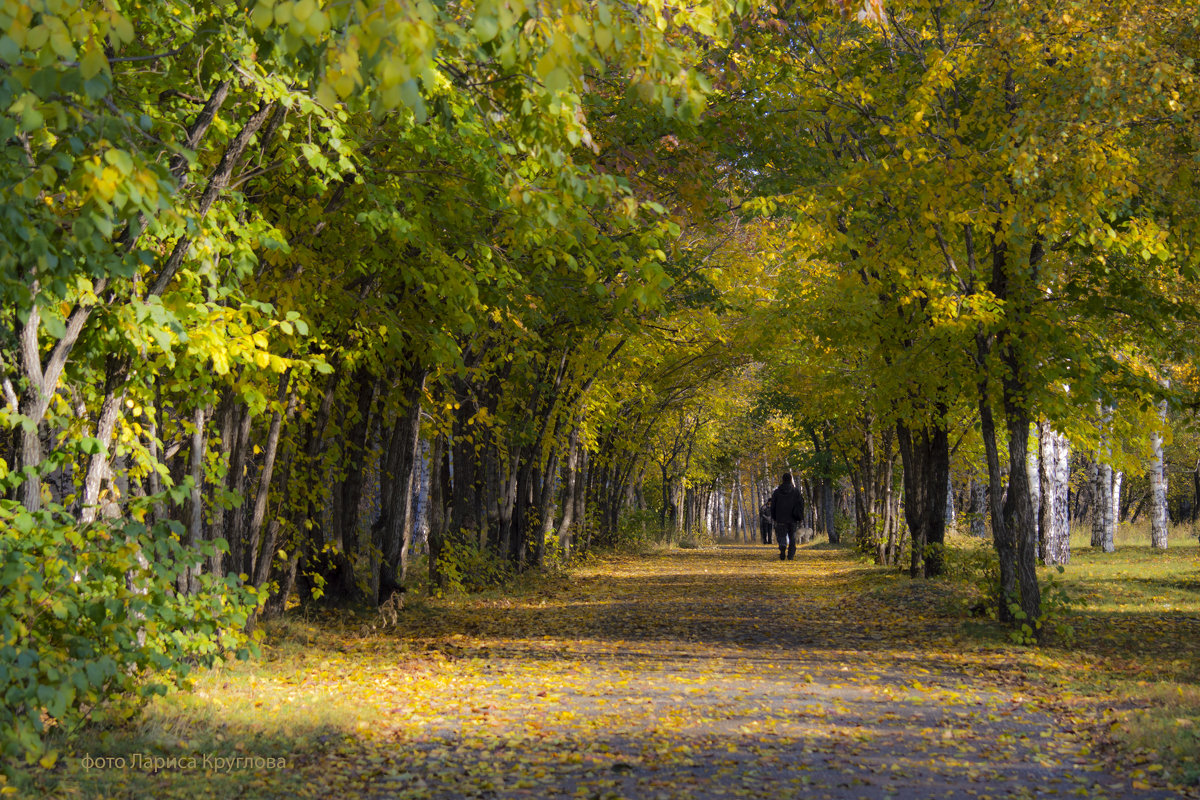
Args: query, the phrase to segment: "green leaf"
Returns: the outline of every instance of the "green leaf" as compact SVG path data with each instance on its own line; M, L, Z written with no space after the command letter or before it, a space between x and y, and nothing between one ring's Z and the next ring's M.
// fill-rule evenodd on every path
M474 21L474 33L481 43L487 43L494 39L499 33L499 20L492 14L479 14Z

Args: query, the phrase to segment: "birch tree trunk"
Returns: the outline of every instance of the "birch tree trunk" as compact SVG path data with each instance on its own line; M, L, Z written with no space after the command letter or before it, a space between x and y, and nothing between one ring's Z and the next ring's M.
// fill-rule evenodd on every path
M949 467L947 467L947 479L946 502L945 523L947 527L956 528L957 518L954 502L954 492Z
M1092 524L1091 546L1100 548L1107 552L1112 552L1114 548L1111 523L1113 505L1112 494L1113 471L1110 465L1100 463L1096 465L1095 479L1093 485Z
M1106 541L1108 545L1106 552L1112 552L1115 548L1115 535L1120 521L1121 495L1123 480L1123 471L1113 470L1110 496L1112 505L1108 518L1108 529L1106 533Z
M1038 452L1038 469L1036 481L1038 485L1041 502L1038 507L1038 547L1039 559L1043 564L1048 563L1049 538L1053 524L1054 499L1053 472L1057 448L1057 440L1047 420L1043 420L1038 426L1037 448Z
M1041 549L1041 557L1044 563L1051 565L1069 563L1070 557L1068 489L1070 444L1065 436L1054 432L1045 421L1041 427L1041 465L1042 505L1039 522Z
M1108 429L1112 415L1112 408L1101 406L1100 411L1101 438L1097 456L1097 467L1094 485L1091 547L1100 547L1104 552L1113 552L1115 548L1115 537L1116 511L1119 507L1119 481L1108 461L1111 456L1111 446L1108 440ZM1114 494L1114 488L1118 488L1118 492Z
M1053 555L1055 564L1069 564L1071 555L1070 544L1070 442L1064 434L1059 434L1057 439L1054 475L1054 523L1052 531Z
M1163 450L1163 440L1160 432L1156 429L1151 436L1151 443L1153 452L1150 470L1151 504L1150 510L1151 528L1151 546L1155 549L1165 550L1168 546L1168 529L1167 496L1168 487ZM1165 426L1167 405L1164 399L1159 405L1159 417Z
M1040 441L1039 432L1042 426L1035 422L1031 427L1035 442L1027 450L1026 468L1029 479L1029 493L1033 516L1036 524L1040 518L1042 499L1042 486L1040 478L1041 474Z

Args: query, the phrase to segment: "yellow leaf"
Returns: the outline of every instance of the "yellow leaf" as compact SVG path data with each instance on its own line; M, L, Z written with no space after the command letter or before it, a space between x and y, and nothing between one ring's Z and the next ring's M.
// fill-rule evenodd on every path
M103 71L107 71L109 67L107 59L101 50L97 47L92 46L83 57L80 63L81 71L85 79L89 79Z
M110 18L111 34L115 44L128 43L133 41L134 37L134 28L130 21L125 17L115 13Z
M69 34L64 27L60 27L52 32L50 39L51 46L56 54L65 59L74 59L76 56L76 51Z
M49 38L49 31L45 25L39 25L29 30L25 38L25 45L29 50L34 51L40 50Z

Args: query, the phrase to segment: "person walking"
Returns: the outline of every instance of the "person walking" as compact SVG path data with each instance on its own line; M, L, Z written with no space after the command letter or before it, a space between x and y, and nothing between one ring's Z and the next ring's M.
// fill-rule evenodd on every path
M772 536L774 525L770 515L770 500L768 499L760 508L760 532L763 545L768 545L772 543Z
M783 473L780 484L774 491L769 502L771 518L774 524L775 536L780 552L780 560L795 559L797 528L803 517L803 496L794 484L791 473Z

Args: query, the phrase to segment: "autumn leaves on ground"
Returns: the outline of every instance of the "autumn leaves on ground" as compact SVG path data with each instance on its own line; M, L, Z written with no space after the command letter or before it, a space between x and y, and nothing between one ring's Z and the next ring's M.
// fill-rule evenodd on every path
M138 721L89 738L43 788L63 797L201 797L542 798L806 797L821 798L1072 796L1149 799L1182 796L1196 761L1109 742L1136 713L1143 734L1153 713L1182 729L1195 730L1200 603L1194 587L1164 580L1155 597L1169 604L1152 627L1119 611L1120 575L1093 571L1086 552L1068 575L1068 590L1084 601L1100 587L1119 590L1071 615L1081 638L1072 649L1016 647L986 621L968 622L962 583L917 582L862 564L850 551L819 544L801 548L794 562L778 562L771 547L738 545L598 559L557 578L536 580L503 594L440 600L411 599L396 626L381 630L373 618L293 618L271 629L263 659L206 673L192 690L155 705ZM157 759L196 759L193 768L146 770ZM1174 686L1184 703L1175 709L1150 695ZM282 769L243 767L255 758L284 758ZM1173 566L1194 572L1194 555L1172 551ZM217 758L249 760L222 770Z

